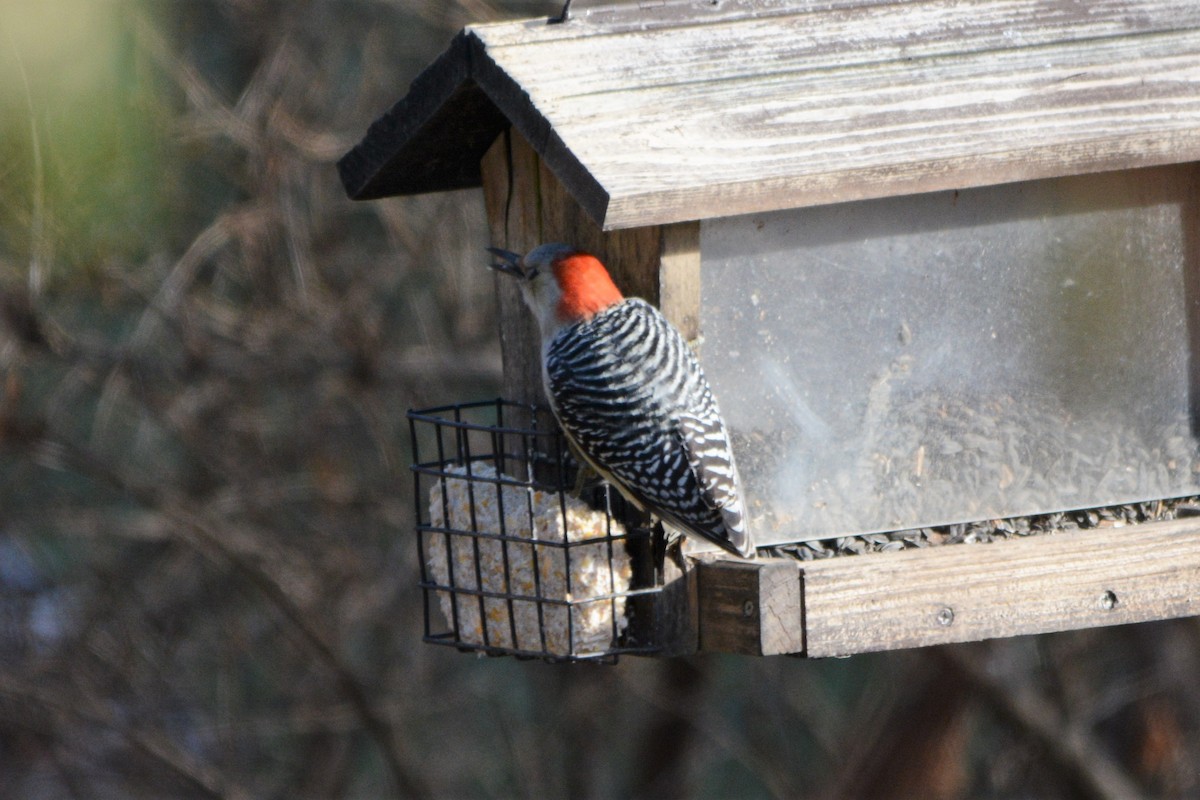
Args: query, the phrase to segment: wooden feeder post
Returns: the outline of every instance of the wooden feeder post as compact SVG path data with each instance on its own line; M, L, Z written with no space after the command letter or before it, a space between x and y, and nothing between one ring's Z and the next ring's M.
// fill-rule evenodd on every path
M559 240L597 254L624 293L653 302L697 346L734 434L758 544L796 551L806 543L1060 512L1200 494L1200 5L1193 0L906 2L891 0L748 0L719 4L697 2L579 9L563 24L531 20L468 27L338 166L353 199L482 186L492 245L519 252ZM1200 614L1200 521L1190 518L1005 539L808 561L786 558L744 562L702 552L671 576L659 599L655 637L665 653L720 652L830 656ZM497 282L506 398L543 404L537 329L511 281ZM1033 387L1017 398L987 383L1011 372ZM1128 427L1142 450L1132 460L1115 443ZM1000 420L1017 431L991 440L980 426ZM1159 299L1130 313L1130 299L1149 294ZM1072 465L1086 462L1093 472L1071 476ZM1056 379L1073 374L1086 390ZM892 406L908 397L907 417Z

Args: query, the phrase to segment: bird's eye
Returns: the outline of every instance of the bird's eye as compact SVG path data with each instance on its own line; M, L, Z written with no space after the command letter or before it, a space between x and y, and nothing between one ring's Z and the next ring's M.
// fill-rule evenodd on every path
M528 272L526 275L526 280L532 280L536 278L539 274L539 270L535 267L530 267Z

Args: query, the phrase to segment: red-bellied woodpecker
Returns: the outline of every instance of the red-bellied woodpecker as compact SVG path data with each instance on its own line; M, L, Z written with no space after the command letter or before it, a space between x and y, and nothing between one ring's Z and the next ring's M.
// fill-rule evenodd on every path
M547 396L566 437L591 468L638 506L654 514L669 526L713 543L736 555L751 558L756 552L746 525L737 470L725 425L699 363L683 337L656 308L638 298L624 298L598 259L565 244L543 244L523 256L493 247L488 250L501 260L491 267L519 279L524 300L536 317L542 336L542 373Z

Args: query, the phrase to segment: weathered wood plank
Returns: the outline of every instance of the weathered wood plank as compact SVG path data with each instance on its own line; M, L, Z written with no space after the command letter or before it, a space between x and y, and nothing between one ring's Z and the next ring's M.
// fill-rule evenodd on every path
M904 83L871 71L833 70L799 81L776 79L626 93L620 97L565 100L549 109L550 117L570 120L559 133L610 192L605 226L669 222L684 214L703 218L755 211L1195 160L1200 148L1200 34L1186 33L1055 48L1050 52L1020 50L971 59L910 64ZM622 125L619 120L637 119L637 126Z
M700 314L701 292L700 226L698 222L663 225L661 240L661 263L658 275L658 294L660 310L681 332L688 341L694 343L700 335Z
M1003 51L1179 31L1200 27L1200 4L1177 0L1100 0L1088 3L1047 2L1043 0L976 0L966 9L962 3L927 0L923 2L872 4L808 13L758 15L696 24L710 17L701 13L673 28L631 26L623 31L605 30L601 37L590 22L571 29L504 23L469 27L508 74L538 98L585 96L712 81L757 80L774 75L896 63L936 57L958 57Z
M699 621L698 572L694 565L682 570L669 556L663 564L663 589L655 599L655 643L661 648L660 655L669 657L695 654L699 649Z
M1018 119L1032 113L1050 113L1077 107L1099 110L1110 96L1121 114L1127 102L1169 103L1172 110L1187 111L1195 89L1200 32L1184 31L1082 43L1059 44L1042 50L1024 48L958 56L907 60L901 71L893 64L829 66L772 75L749 76L731 83L700 81L681 86L663 85L587 95L562 94L544 99L539 109L569 129L585 126L607 136L627 130L629 119L613 115L621 109L642 124L664 126L705 108L719 118L704 125L705 133L741 133L740 145L753 144L756 127L765 135L760 147L786 149L799 145L820 145L851 122L862 126L852 130L871 144L884 144L874 125L906 112L938 119L957 111L968 122L978 121L987 110L1017 104ZM677 130L675 138L659 143L658 149L677 144L693 132ZM890 127L881 133L889 137L896 132ZM727 161L739 155L730 151Z
M1189 0L1013 0L807 3L798 10L776 0L738 0L714 15L688 4L626 12L599 9L562 26L540 20L470 27L342 164L346 186L357 198L460 186L472 181L479 153L509 119L590 217L606 229L638 227L789 207L1200 160L1200 4Z
M852 7L923 2L925 0L721 0L717 4L710 0L662 0L634 5L628 2L600 3L592 6L581 0L576 0L571 9L570 23L566 25L547 25L548 16L521 20L478 24L476 28L492 27L503 28L504 43L511 44L579 38L583 36L604 36L632 31L651 30L740 19L812 13Z
M808 562L803 564L804 622L807 656L822 657L1181 617L1200 614L1200 520L1193 518L1128 527L1043 535L978 545L956 545Z
M483 187L492 245L519 252L525 252L540 243L541 223L536 187L540 159L519 137L508 131L500 136L486 154L482 162ZM501 323L499 331L503 369L503 396L512 401L547 405L542 386L540 360L540 338L535 321L525 307L516 282L500 274L494 276ZM488 257L481 251L481 264Z
M1088 4L1025 0L997 0L968 4L938 1L860 5L807 14L750 16L718 23L590 36L587 24L575 25L578 39L537 41L540 29L486 26L471 29L494 67L521 90L522 104L506 109L524 131L553 130L555 149L546 148L548 162L572 190L608 229L797 206L1194 160L1200 149L1200 4L1177 0L1106 0ZM589 174L588 186L575 186L572 175L581 168Z
M787 558L744 561L720 557L715 560L703 560L698 563L699 645L701 651L764 655L774 655L800 652L804 649L799 572L799 562Z
M670 30L675 31L691 27L744 23L787 17L804 18L808 29L821 28L824 19L857 18L864 15L902 13L917 20L953 7L947 0L766 0L724 0L716 5L710 0L672 1L634 6L627 3L591 9L576 0L570 25L546 25L546 17L510 22L487 23L471 26L471 30L486 31L493 46L508 46ZM997 15L1007 15L1011 24L1024 27L1027 18L1032 27L1053 27L1066 18L1088 27L1098 18L1114 18L1130 10L1129 0L1103 0L1033 5L1027 0L972 0L971 8L983 23ZM1186 1L1176 0L1154 0L1138 4L1135 14L1128 13L1116 23L1126 25L1133 32L1155 26L1161 29L1184 27L1171 21L1187 18ZM851 30L852 37L873 35L869 30Z

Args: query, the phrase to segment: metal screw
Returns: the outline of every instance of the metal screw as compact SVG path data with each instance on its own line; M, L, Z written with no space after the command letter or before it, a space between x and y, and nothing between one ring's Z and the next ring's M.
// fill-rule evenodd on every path
M1100 607L1104 610L1111 610L1116 607L1118 603L1118 599L1114 591L1108 590L1100 597Z
M753 600L746 600L743 605L743 615L748 618L753 616L755 612L755 604Z
M949 607L944 607L939 610L936 616L936 621L940 626L947 627L953 623L955 615L953 609Z

